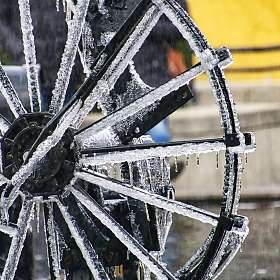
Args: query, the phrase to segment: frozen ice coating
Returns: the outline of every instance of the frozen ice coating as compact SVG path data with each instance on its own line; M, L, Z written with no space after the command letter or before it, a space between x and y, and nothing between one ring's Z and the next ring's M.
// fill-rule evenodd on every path
M96 184L110 190L133 198L137 200L140 200L151 205L164 209L168 211L192 218L200 221L204 223L209 223L213 225L217 225L218 215L196 207L169 199L160 195L154 194L146 190L118 181L107 178L101 174L97 173L90 173L90 170L85 172L76 172L75 176L91 183Z
M102 120L93 125L76 136L76 140L82 144L86 149L86 145L83 143L83 139L87 139L87 142L91 142L89 140L92 136L100 131L105 129L109 127L113 127L119 123L123 122L129 117L134 115L152 105L166 96L171 92L176 90L187 83L194 78L203 73L203 69L201 65L196 65L198 66L194 67L159 87L153 90L126 106L120 110L113 113Z
M54 275L56 278L56 280L60 279L59 269L60 271L60 264L59 247L56 229L54 224L53 209L53 203L51 202L47 203L48 211L48 219L46 223L48 234L49 235L48 240L50 252L48 252L51 256Z
M121 50L111 64L106 72L103 77L104 80L107 80L110 89L112 89L117 80L126 68L129 63L133 58L140 48L151 31L158 21L162 14L156 6L152 6L146 13L142 20L135 29L124 45Z
M16 117L17 117L22 114L26 113L26 111L22 104L21 100L19 99L18 95L8 77L1 64L0 62L0 92L2 93L8 104L10 109L14 115Z
M194 143L184 144L180 144L172 146L161 147L142 149L137 149L128 151L120 152L116 152L104 154L96 154L92 157L81 158L79 162L83 165L97 165L109 163L114 163L129 162L133 161L150 159L156 157L160 157L162 158L175 156L181 156L186 155L208 153L222 151L226 150L225 144L220 142L208 143L210 142L206 142L198 144Z
M114 39L122 38L119 49L118 53L108 47L95 64L95 47L106 46L115 34L106 25L99 42L94 41L95 26L86 22L89 18L88 9L90 0L54 0L57 10L63 8L68 29L67 38L58 73L49 110L51 114L56 114L63 106L67 89L77 53L80 57L84 72L88 77L99 72L108 60L104 71L90 94L86 98L76 101L61 118L52 134L42 141L27 162L23 164L10 180L0 173L1 207L0 232L10 236L12 240L1 279L13 279L15 274L31 219L37 220L38 231L48 233L42 240L47 241L48 263L55 279L67 278L66 273L61 277L63 257L66 249L72 250L68 239L73 238L92 275L95 280L109 280L111 267L103 266L104 254L99 250L95 251L95 246L76 218L76 211L83 216L86 222L95 223L95 217L119 239L127 249L127 258L134 254L144 268L144 279L173 280L183 278L205 260L205 253L211 244L215 230L220 220L220 215L191 205L174 200L174 189L171 184L170 168L166 158L175 157L175 170L179 170L176 157L188 157L194 153L199 165L199 154L216 152L216 166L219 167L219 152L224 150L226 160L224 180L222 214L237 219L236 225L223 236L214 250L210 261L205 264L206 275L203 280L215 280L236 254L248 232L248 222L244 217L234 216L237 212L240 193L240 183L242 172L241 153L254 151L255 146L254 139L251 145L245 145L245 136L241 132L232 96L226 85L222 70L231 63L231 55L224 49L214 50L207 42L192 20L175 0L153 0L141 3L145 6L145 14L141 11L132 29L124 28L128 33L121 37L119 32ZM120 141L126 137L131 140L134 134L128 135L132 131L138 135L142 132L142 124L149 115L159 108L162 100L204 72L208 75L209 82L220 113L220 122L226 136L232 133L237 134L240 145L227 148L223 139L194 140L176 142L165 144L154 144L148 136L142 136L131 141L128 150ZM145 84L135 69L133 58L164 13L175 26L194 51L200 62L181 74L157 88L153 88ZM31 181L36 170L44 160L48 160L47 153L57 145L69 127L78 129L96 104L100 108L105 117L86 128L77 132L71 147L75 153L75 165L74 177L59 196L52 188L49 194L40 195L40 191L29 194L32 201L27 200L22 186L29 177ZM173 212L213 226L208 237L202 245L176 274L169 272L162 260L168 234L171 226ZM33 112L40 110L40 96L37 65L32 22L29 0L18 0L20 12L22 32L28 79L28 88ZM14 115L18 117L26 112L14 88L0 62L0 90ZM149 222L150 231L159 241L151 253L146 248L146 234L141 220L140 211ZM128 233L121 224L116 221L111 214L125 204L129 205L125 216L131 227L132 233ZM103 0L96 0L93 7L105 21L111 19L111 7ZM124 86L125 91L116 97L111 91L120 77L127 69L130 79ZM9 208L13 203L17 206L22 206L16 226L9 221ZM1 138L12 125L0 116L0 144L6 143ZM97 222L94 226L107 242L110 238L103 230ZM0 172L3 173L1 148L0 150ZM36 228L32 226L32 233L36 234ZM76 198L75 209L71 202ZM132 15L137 16L138 7ZM58 216L63 222L56 220ZM16 200L20 196L23 200Z
M76 7L76 12L73 17L72 21L68 25L68 33L64 51L62 57L60 67L57 76L55 87L52 93L52 98L49 110L52 113L56 113L62 108L65 98L66 91L68 86L78 47L82 32L89 3L89 0L79 0Z
M114 233L114 234L128 249L131 252L149 268L159 279L168 280L175 280L174 276L168 271L156 260L152 256L145 248L140 245L138 241L133 237L122 227L105 211L94 201L85 193L80 191L75 188L71 187L70 190L83 205L90 211L91 211L94 216L99 219L99 221L103 224Z
M27 73L28 85L28 89L30 100L31 111L40 111L41 109L40 91L39 82L38 68L37 64L36 57L35 43L33 33L33 27L31 15L30 6L29 0L18 0L21 22L22 34L24 50L25 58Z
M109 280L109 278L98 258L98 256L95 251L91 244L87 238L86 235L82 229L80 229L75 220L70 214L67 209L67 206L62 203L61 201L57 200L56 202L58 206L71 233L71 234L80 250L95 280Z
M91 28L87 22L85 22L84 27L82 33L82 50L78 49L79 51L80 58L83 68L84 73L88 76L87 77L89 76L91 72L90 68L94 60L91 56L91 52L90 49L93 48L94 48L94 40Z
M1 276L1 280L5 280L14 279L15 274L21 254L24 245L24 241L25 241L28 228L29 228L34 209L34 204L32 201L26 200L23 203L22 208L20 212L17 224L18 231L16 235L13 236L8 255L3 272Z
M33 155L26 164L22 165L20 169L11 177L11 182L14 187L9 198L12 202L18 194L18 191L20 187L26 180L34 171L39 163L51 149L53 147L58 144L58 143L66 131L72 123L76 120L78 112L82 103L80 101L69 110L67 112L61 120L52 134L52 135L48 136L46 140L40 143L37 148Z

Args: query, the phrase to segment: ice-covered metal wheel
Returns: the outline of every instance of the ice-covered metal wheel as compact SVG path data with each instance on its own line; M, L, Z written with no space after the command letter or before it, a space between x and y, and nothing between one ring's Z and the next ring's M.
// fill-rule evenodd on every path
M19 4L32 112L27 113L6 74L0 65L1 91L15 117L12 123L1 117L1 220L0 229L1 244L0 259L1 279L27 279L41 277L56 279L83 279L89 273L93 279L152 279L154 274L158 279L215 279L235 255L248 232L248 218L237 215L238 202L240 193L238 178L242 169L241 154L254 150L254 142L251 133L241 133L231 94L227 88L222 71L231 61L230 52L224 48L216 50L210 47L194 23L174 0L143 0L91 66L91 73L69 102L63 106L66 92L90 0L66 1L70 8L67 41L48 113L40 111L40 91L38 79L29 0L18 0ZM82 130L81 125L96 103L109 104L117 97L110 93L120 76L125 70L159 19L164 13L178 29L201 61L185 72L157 88L149 88L142 84L137 75L134 80L141 94L134 100ZM224 134L221 138L156 144L141 136L156 124L191 99L193 94L185 88L190 81L206 71L219 110ZM169 157L214 152L225 151L225 170L223 196L220 213L214 213L174 200L173 191L168 178L168 165L165 160ZM161 258L170 224L171 212L210 224L214 227L206 240L184 267L175 274L171 273L162 262ZM31 253L34 262L40 263L45 269L29 272ZM35 257L39 247L49 261Z

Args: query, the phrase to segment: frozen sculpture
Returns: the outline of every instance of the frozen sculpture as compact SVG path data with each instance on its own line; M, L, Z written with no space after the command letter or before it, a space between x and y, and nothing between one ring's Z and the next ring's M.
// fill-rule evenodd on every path
M41 112L40 94L29 0L18 0L27 70L31 112L27 112L0 64L0 76L1 92L14 116L12 123L0 118L1 140L1 222L0 274L2 280L13 279L29 279L24 270L39 261L28 257L29 236L40 235L39 249L46 252L46 258L42 263L47 267L48 275L45 279L123 279L188 279L197 280L215 279L235 256L248 232L248 219L237 214L240 191L238 182L242 167L241 155L254 150L254 140L250 133L241 133L232 97L226 86L222 70L231 63L231 55L225 47L216 50L211 47L193 22L174 0L142 0L133 13L94 61L88 61L79 44L84 28L89 0L66 1L68 28L67 40L48 112ZM186 141L157 144L142 135L161 120L191 99L191 92L181 91L190 81L206 71L218 107L224 136L216 139ZM151 88L144 84L132 66L131 61L163 13L177 27L200 61L187 71L157 88ZM167 157L225 151L225 170L223 196L220 213L216 214L175 200L170 182ZM212 229L204 243L179 271L172 274L161 260L171 221L172 212L213 225ZM117 80L127 67L133 72L133 88L138 88L139 94L135 100L110 112L100 120L81 130L80 126L97 102L103 108L110 109L114 96L109 94ZM77 52L88 76L70 101L63 107L66 90ZM123 273L116 275L116 267L121 267Z

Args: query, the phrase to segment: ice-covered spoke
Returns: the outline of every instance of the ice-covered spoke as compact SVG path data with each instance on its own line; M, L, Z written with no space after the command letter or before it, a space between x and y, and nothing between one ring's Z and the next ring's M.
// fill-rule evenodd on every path
M97 255L92 245L89 240L88 240L84 231L78 227L77 223L68 211L67 206L62 200L56 198L56 202L67 225L71 233L71 234L80 250L95 280L110 280L103 266L99 260Z
M114 218L99 205L88 195L81 189L76 187L70 187L69 189L78 200L103 224L110 230L111 230L118 239L126 246L128 250L147 266L151 272L152 272L160 279L176 280L176 278L146 250L143 246L122 227L119 224Z
M65 98L66 92L69 82L72 69L77 52L79 43L87 12L89 3L89 0L79 0L76 6L76 12L73 18L70 22L69 20L68 28L69 28L66 42L64 52L62 56L61 64L57 76L55 87L52 93L52 98L49 110L52 113L57 113L63 106Z
M33 214L34 206L34 202L30 201L32 200L25 199L22 205L22 208L20 212L17 224L17 233L13 236L10 247L8 255L3 272L1 278L1 280L5 280L14 279L18 264L24 244L26 237L27 231L30 226L30 222Z
M20 115L26 113L26 111L22 104L21 100L19 99L18 95L13 86L5 71L0 62L0 90L6 100L8 104L10 109L16 118Z
M168 157L189 156L193 154L199 155L199 154L215 152L218 153L227 149L232 152L250 152L254 150L255 144L251 134L249 133L244 133L245 143L240 143L239 139L239 135L228 135L224 138L219 138L205 139L181 141L163 143L135 144L104 147L99 147L88 149L81 151L81 158L79 162L82 166L92 165L90 166L112 163L130 162L140 160L145 160L157 157L165 158Z
M75 175L76 177L109 190L135 199L140 200L146 203L168 211L192 218L208 224L217 225L219 218L219 216L213 213L194 206L173 200L167 198L160 195L155 194L148 191L117 180L110 178L98 173L82 167L81 171L76 172Z
M40 111L41 108L40 93L39 81L38 68L36 60L36 56L35 43L33 33L33 27L31 15L30 6L29 0L18 0L20 14L22 34L24 50L26 65L27 70L28 88L30 100L31 111Z
M182 141L159 144L155 143L147 144L133 145L98 148L82 151L83 155L79 162L82 166L93 165L91 166L109 163L116 163L127 162L150 159L156 157L166 158L167 157L178 156L207 153L214 152L218 152L226 150L226 146L223 138L219 138L215 139L209 139L189 141Z
M52 270L51 272L53 276L57 280L61 280L60 273L61 266L60 261L60 251L57 231L55 227L54 219L53 206L53 202L49 202L45 204L44 205L44 212L47 231L48 252L49 262L50 269Z

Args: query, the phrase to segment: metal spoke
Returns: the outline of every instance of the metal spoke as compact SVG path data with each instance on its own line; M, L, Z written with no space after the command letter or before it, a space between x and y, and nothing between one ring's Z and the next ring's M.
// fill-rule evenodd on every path
M16 118L20 115L26 113L26 111L22 104L21 100L19 99L18 95L13 86L5 71L0 62L0 90L2 93L8 104L10 109Z
M252 151L254 148L254 141L250 133L244 133L243 135L245 139L245 145L241 145L237 135L229 135L225 138L220 138L206 139L182 141L163 143L155 143L132 145L125 145L95 148L81 151L82 156L79 162L82 166L93 165L91 166L110 163L133 162L131 161L145 160L157 157L163 158L175 156L180 156L224 151L227 149L238 150L238 152Z
M30 200L26 199L23 203L22 208L20 212L17 224L18 231L17 232L12 239L8 255L3 272L1 278L1 280L13 280L18 266L18 264L24 244L26 237L27 231L30 226L32 215L34 208L34 204L35 203Z
M78 46L82 32L89 4L89 0L79 0L76 7L76 11L77 11L74 15L73 19L68 27L69 29L67 37L67 43L66 41L64 52L62 56L62 60L59 71L58 70L57 77L55 87L52 93L52 98L50 106L49 111L54 114L61 110L63 106L67 89L75 59L77 52Z
M75 175L76 177L91 183L98 185L107 189L144 202L162 209L188 217L194 219L201 221L201 222L211 224L215 226L218 224L219 216L211 212L201 209L197 207L180 202L169 199L160 195L155 194L143 189L130 185L108 177L106 177L101 174L92 171L88 169L83 168L80 172L76 172Z
M38 69L36 59L36 54L34 38L33 33L33 28L29 0L18 0L20 14L21 22L22 34L24 50L26 65L27 71L28 89L30 100L31 111L41 111L40 89L39 84L39 80Z
M114 218L110 215L99 205L88 195L80 189L73 187L68 188L78 200L102 223L111 231L114 233L114 234L128 249L131 252L140 260L160 279L164 279L175 280L176 278L165 268L133 237L122 227L119 224Z
M109 278L98 258L98 256L95 251L91 244L87 238L86 235L83 230L79 228L75 220L68 211L67 209L67 205L60 199L55 199L56 202L67 225L71 233L71 234L80 250L95 280L109 280Z

